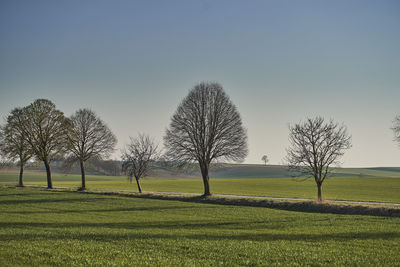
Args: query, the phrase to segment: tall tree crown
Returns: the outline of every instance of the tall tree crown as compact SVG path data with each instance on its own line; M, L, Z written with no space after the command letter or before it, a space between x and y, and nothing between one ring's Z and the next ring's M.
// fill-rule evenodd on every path
M122 152L122 162L123 160L122 169L123 172L128 175L130 180L133 176L137 179L147 176L150 168L150 163L156 160L158 156L158 147L155 143L154 140L147 135L143 134L140 134L135 138L130 137L130 142Z
M57 109L54 103L46 99L38 99L22 110L22 115L19 119L21 126L21 130L27 141L31 147L38 159L43 160L50 160L58 156L62 155L65 151L66 134L71 126L70 122L61 111Z
M167 155L177 161L187 162L194 161L201 161L209 164L210 162L219 158L231 161L242 161L246 156L248 152L247 145L247 135L242 123L240 115L234 105L224 91L221 85L217 83L212 83L202 82L193 88L180 104L172 117L170 125L166 132L164 139L164 143L167 150Z
M22 108L14 108L11 112L6 121L5 125L0 127L0 151L2 155L9 159L13 160L17 159L24 163L32 156L32 151L27 141L21 130L21 125L19 121L22 115Z
M117 140L115 136L108 127L92 110L86 109L81 109L77 111L69 118L72 126L68 132L68 141L69 145L68 149L72 152L74 158L85 161L92 157L101 158L108 157L113 150L117 142Z
M322 117L317 117L315 118L309 118L304 122L289 127L290 132L289 139L291 145L287 152L287 160L290 168L305 173L309 174L314 177L317 183L322 183L326 177L330 170L330 166L339 163L339 158L344 155L344 150L351 148L351 136L347 133L347 129L344 125L340 125L331 120L326 123Z

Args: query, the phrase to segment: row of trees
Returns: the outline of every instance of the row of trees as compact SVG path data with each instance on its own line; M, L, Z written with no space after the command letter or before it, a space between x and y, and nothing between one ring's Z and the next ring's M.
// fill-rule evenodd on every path
M195 86L182 101L173 115L169 126L164 137L165 152L162 157L165 166L182 167L195 163L199 164L204 186L204 196L210 195L209 173L211 162L230 161L241 162L247 155L247 135L242 123L240 115L235 106L224 91L221 85L217 83L207 83L203 82ZM151 163L160 159L161 154L155 144L154 140L146 135L140 135L129 143L122 153L122 169L131 181L135 178L140 193L141 191L140 178L146 176Z
M52 188L50 161L56 157L65 156L72 162L79 162L82 175L82 189L85 189L85 162L92 158L105 158L113 151L116 144L116 138L106 125L93 111L86 109L79 110L67 119L50 100L38 99L27 107L14 109L8 117L5 125L1 129L1 152L10 158L18 158L21 167L19 185L23 185L22 177L24 164L33 156L43 161L47 174L48 188ZM204 186L204 196L210 195L209 174L210 165L214 162L223 161L242 162L248 153L246 130L243 126L239 112L219 83L202 82L194 87L182 101L173 115L164 137L165 152L163 156L166 162L180 167L195 162L199 164ZM318 193L318 200L322 200L322 184L345 151L351 147L351 139L346 127L331 120L326 122L323 117L317 117L289 126L289 134L290 146L287 150L287 160L289 168L299 173L313 177L317 185ZM140 178L147 175L151 162L159 159L160 153L153 139L143 134L132 139L122 152L122 169L132 182L134 176L141 193ZM394 129L397 139L400 143L400 117L396 117ZM266 163L269 157L265 156L261 159Z
M48 188L52 188L52 183L50 163L55 158L65 157L67 162L79 162L82 175L82 182L81 189L85 189L85 163L90 159L106 158L113 150L116 144L116 138L106 125L93 111L86 109L80 109L68 119L51 101L44 99L38 99L28 106L23 108L15 108L7 118L7 122L1 129L1 150L5 156L11 159L18 159L20 163L20 174L19 185L23 186L23 175L24 165L30 158L35 157L43 162L46 169ZM166 162L179 167L195 162L199 163L204 185L204 195L210 195L209 176L210 163L221 160L239 162L245 158L248 152L247 145L247 135L238 112L235 106L218 83L200 83L193 88L183 100L172 117L171 122L164 138L164 144L166 151L164 158ZM131 141L122 152L122 170L130 179L135 178L141 193L139 179L147 174L151 162L157 160L160 154L154 140L143 134L131 139Z
M85 189L85 165L86 161L92 158L100 159L109 155L113 150L116 144L117 140L115 136L101 119L92 111L88 109L81 109L75 112L72 116L68 118L50 101L46 99L38 99L26 107L13 109L7 119L5 125L0 128L0 149L3 155L10 159L18 159L20 166L19 186L23 186L23 178L24 166L28 160L34 157L38 160L43 161L47 175L47 182L48 188L53 188L50 162L57 158L66 157L69 162L79 162L81 168L82 178L82 184L81 188Z

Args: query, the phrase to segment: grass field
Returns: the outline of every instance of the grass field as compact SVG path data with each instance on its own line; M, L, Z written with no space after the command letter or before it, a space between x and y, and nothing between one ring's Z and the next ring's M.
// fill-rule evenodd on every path
M288 170L286 166L282 165L269 165L245 164L225 164L227 165L222 165L222 167L211 170L211 177L218 178L283 178L290 177L294 174ZM333 169L332 176L337 177L373 177L377 178L386 177L400 177L400 168L396 167L379 167L377 168L337 168Z
M211 193L266 196L309 198L316 198L316 186L313 179L273 178L248 178L244 179L210 179ZM400 178L360 178L354 177L346 178L334 177L326 180L323 185L323 196L325 199L338 200L349 200L390 202L400 203ZM157 191L203 193L203 185L200 179L145 178L141 180L143 191ZM102 188L120 190L138 190L135 183L129 184L125 177L99 176L87 176L87 187L93 189ZM80 175L70 175L54 174L53 178L55 186L79 187L80 183ZM46 185L45 173L26 173L25 178L25 184L37 184ZM0 173L0 184L16 184L18 174L14 173Z
M146 199L67 192L54 192L37 189L8 189L0 187L0 266L26 266L51 265L55 266L78 265L185 266L255 266L286 265L398 266L400 262L400 218L309 213L278 210L258 207L246 207L192 203L163 200Z

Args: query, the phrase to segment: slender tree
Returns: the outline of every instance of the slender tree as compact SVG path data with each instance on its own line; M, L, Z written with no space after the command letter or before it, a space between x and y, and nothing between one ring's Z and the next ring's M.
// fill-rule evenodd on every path
M287 158L289 169L314 177L318 191L318 201L322 201L322 194L321 190L322 184L331 170L331 166L339 164L338 160L343 155L345 150L351 148L351 138L347 132L347 128L343 125L339 125L331 120L326 123L322 117L309 118L304 122L289 127L290 132L289 137L291 146L287 150Z
M117 140L115 136L104 122L92 111L88 109L80 109L73 114L70 118L72 126L68 132L67 136L68 144L68 150L70 154L69 160L78 161L80 165L81 173L81 190L86 189L85 168L86 161L92 158L101 159L107 158L114 149L117 142Z
M132 178L134 177L136 181L139 193L141 193L142 189L140 183L140 178L147 176L150 168L150 163L156 160L158 156L158 147L153 140L147 135L143 134L139 134L137 138L130 138L130 142L122 152L122 171L127 175L130 182L132 182Z
M261 159L265 164L266 166L267 164L267 163L269 160L267 155L263 155Z
M27 142L30 146L35 156L44 163L47 175L47 182L48 188L52 188L52 180L50 163L54 158L62 156L65 152L66 135L71 125L69 119L67 119L61 111L57 109L54 103L46 99L38 99L28 106L23 108L21 118L18 118L18 122L21 126L21 131Z
M198 162L200 167L204 186L204 196L210 195L209 176L210 163L219 159L223 160L240 162L245 158L248 152L247 145L247 135L242 123L240 115L235 106L224 91L221 85L217 83L202 82L193 88L180 104L171 119L170 125L163 140L167 151L166 156L169 160L183 164L193 162Z
M21 126L20 120L22 116L22 109L18 108L14 108L11 112L7 118L7 122L4 126L0 127L0 151L3 156L11 160L19 160L20 170L18 186L23 187L23 176L25 163L32 157L32 151L23 134L21 130Z

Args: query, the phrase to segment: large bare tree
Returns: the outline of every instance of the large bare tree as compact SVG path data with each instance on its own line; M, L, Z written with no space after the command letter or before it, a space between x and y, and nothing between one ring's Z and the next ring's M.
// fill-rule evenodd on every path
M331 166L339 164L339 158L343 155L345 150L351 148L351 138L347 131L346 126L338 124L331 120L327 122L320 116L315 118L309 118L304 122L299 123L289 127L290 132L289 135L290 146L287 150L287 158L289 169L314 177L318 190L318 201L322 201L322 194L321 190L322 184L331 170Z
M134 177L136 181L139 193L141 193L142 189L140 183L140 178L147 176L150 168L150 164L156 160L158 156L158 147L155 143L154 140L147 135L143 134L139 134L136 138L130 138L130 142L125 148L122 153L122 170L128 177L130 182L132 182L132 178Z
M67 136L68 144L68 150L71 154L68 160L79 161L81 172L81 190L86 189L85 166L86 161L92 158L101 159L107 158L114 149L117 142L117 140L115 136L108 127L92 110L86 109L80 109L73 114L70 118L72 126L68 132Z
M57 109L54 103L46 99L37 99L31 104L23 108L21 118L18 119L21 126L21 131L36 157L44 163L47 175L47 182L48 188L52 188L52 180L50 163L55 157L60 157L65 153L66 135L71 125L69 119L67 119L61 111Z
M202 82L193 88L180 104L171 119L170 125L166 132L164 139L164 143L166 150L166 155L169 160L180 163L198 162L200 167L204 186L204 196L210 195L209 176L210 165L213 161L222 160L240 162L246 157L248 152L247 143L247 135L239 113L227 94L224 91L221 85L217 83Z
M11 112L7 119L6 124L0 128L0 151L3 156L8 159L13 160L19 160L20 170L18 186L23 187L23 175L25 163L32 157L32 151L21 129L22 124L21 126L22 109L18 108L14 108Z

